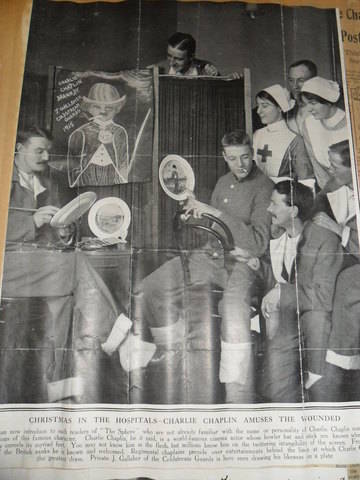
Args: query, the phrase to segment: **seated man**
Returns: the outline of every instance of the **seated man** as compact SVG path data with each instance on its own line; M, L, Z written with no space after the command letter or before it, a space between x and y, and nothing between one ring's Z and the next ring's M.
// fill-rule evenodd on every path
M158 63L159 71L160 74L176 75L181 76L191 76L195 77L202 76L218 76L220 75L216 67L208 61L202 60L195 58L196 45L196 41L191 35L186 33L177 32L168 39L167 55L167 59Z
M336 279L342 265L342 254L339 237L308 219L312 211L313 197L311 189L299 183L288 181L283 181L275 185L268 210L272 217L272 224L281 227L286 230L280 237L270 241L270 254L271 268L265 265L265 275L268 292L262 302L262 311L266 321L267 340L263 375L259 383L261 396L267 401L280 402L295 402L301 400L301 362L299 350L299 331L303 334L305 367L307 372L305 387L309 389L310 400L314 400L311 388L323 373L326 352L331 324L331 316Z
M329 155L332 177L318 196L317 206L323 206L322 211L315 216L314 221L338 235L344 249L344 268L337 279L332 316L332 323L323 378L318 383L319 394L325 401L355 401L360 399L360 303L359 299L360 279L360 270L359 243L352 177L349 142L346 140L329 146ZM326 199L328 204L326 209Z
M314 222L332 231L341 238L343 248L345 249L345 266L352 265L356 259L359 249L359 244L356 218L355 201L353 187L349 143L348 139L329 146L329 157L331 177L324 187L318 194L315 201L315 212L318 212L314 218Z
M48 133L38 127L34 127L19 133L17 138L10 197L10 203L7 232L7 241L16 242L30 241L47 242L53 238L49 224L53 216L59 209L53 205L52 193L49 180L44 174L49 160L49 150L51 146L51 140Z
M85 255L77 251L61 251L40 246L58 239L49 223L59 208L52 205L52 195L54 190L49 180L44 174L48 163L51 144L50 137L44 130L34 127L18 134L10 197L7 236L7 242L28 242L28 244L18 245L11 243L5 253L2 290L2 298L37 304L33 315L28 308L18 321L22 323L22 348L30 357L34 349L34 337L36 341L36 354L41 357L42 374L47 383L64 378L67 353L69 345L74 349L72 363L72 375L85 379L82 393L84 402L99 402L102 392L94 391L94 379L88 367L89 358L100 347L100 341L106 339L118 315L118 308L102 279L92 267ZM9 338L13 345L7 345L8 349L7 355L17 353L12 351L17 341L16 322L7 322L6 327L12 332ZM14 400L7 391L7 377L11 383L12 368L8 370L6 378L1 377L2 391L0 398L10 402ZM38 384L32 387L38 390L33 401L46 401L46 392L41 391ZM18 401L25 402L31 397L25 393ZM27 356L24 362L30 362Z
M224 289L220 310L222 316L220 378L220 382L225 383L227 402L249 402L253 400L251 367L252 351L250 332L250 304L252 295L256 286L258 275L256 269L251 268L250 257L261 257L266 250L269 242L270 216L266 211L273 185L271 181L259 170L253 160L253 153L249 137L242 132L237 131L225 134L222 140L223 157L231 171L219 179L212 194L211 205L200 202L193 196L188 197L185 207L186 213L198 218L205 213L214 215L223 221L231 230L237 247L244 253L244 257L233 265L230 272L225 269L223 256L216 247L211 246L206 250L196 251L189 257L190 286L216 284ZM142 281L135 295L135 322L145 318L150 328L155 345L167 345L182 341L184 337L184 321L182 317L183 306L184 277L180 258L176 257L161 266Z

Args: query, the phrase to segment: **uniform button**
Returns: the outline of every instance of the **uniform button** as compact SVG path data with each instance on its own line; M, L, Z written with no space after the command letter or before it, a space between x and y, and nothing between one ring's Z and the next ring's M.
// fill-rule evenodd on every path
M230 187L230 189L234 189L234 184L231 184Z
M224 200L224 203L228 203L228 199L226 197Z

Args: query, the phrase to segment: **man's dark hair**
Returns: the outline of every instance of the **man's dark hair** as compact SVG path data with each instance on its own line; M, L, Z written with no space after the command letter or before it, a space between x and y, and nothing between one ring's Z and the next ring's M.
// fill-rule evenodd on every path
M304 59L305 60L300 60L295 62L290 65L288 70L290 71L291 68L294 68L303 65L308 69L311 75L311 78L317 76L317 67L314 62L310 60Z
M286 180L275 184L274 188L279 194L286 195L286 200L287 205L292 206L296 206L298 209L298 217L301 221L305 221L311 217L314 200L312 189L304 185L299 182L291 180Z
M246 132L241 130L236 130L231 132L225 133L223 137L222 138L221 143L223 148L228 146L239 145L247 145L251 147L249 148L252 148L252 144L250 138Z
M342 161L342 165L349 168L351 167L350 148L348 140L343 140L343 141L333 144L329 146L329 150L334 153L336 153L341 157Z
M338 102L331 102L315 94L307 92L301 92L301 96L302 100L304 98L309 101L314 100L319 103L322 104L334 105Z
M52 138L50 132L37 126L33 126L22 130L18 131L17 136L16 143L21 143L23 146L30 138L37 137L41 137L51 142Z
M168 43L171 47L179 49L179 50L186 51L189 57L193 57L195 55L196 47L196 42L194 38L189 34L180 32L176 32L168 39Z

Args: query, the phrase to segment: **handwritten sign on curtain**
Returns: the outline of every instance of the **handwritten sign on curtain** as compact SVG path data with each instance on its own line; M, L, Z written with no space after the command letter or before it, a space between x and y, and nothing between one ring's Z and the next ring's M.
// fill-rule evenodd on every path
M151 70L131 70L110 74L103 72L74 72L56 67L53 97L52 128L57 159L67 170L69 185L72 189L78 186L96 186L117 185L122 183L151 181L152 148L153 140L153 82Z

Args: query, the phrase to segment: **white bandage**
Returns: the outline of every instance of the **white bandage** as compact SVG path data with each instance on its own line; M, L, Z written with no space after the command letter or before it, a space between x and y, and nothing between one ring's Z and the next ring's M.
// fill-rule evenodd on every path
M132 326L131 320L123 314L120 314L115 322L111 331L105 343L101 345L102 350L108 355L111 356L123 341L127 335L129 331Z
M312 372L308 371L308 376L305 382L305 389L309 390L312 386L322 378L322 375L316 374Z
M156 350L156 346L153 343L141 341L140 336L130 333L124 342L120 345L119 352L120 363L122 367L126 372L130 372L133 370L146 367L152 358Z
M252 343L230 343L221 341L221 353L219 377L221 383L233 383L245 384L249 374L252 358Z
M54 382L48 383L47 386L48 400L50 403L62 400L67 398L74 397L79 397L83 395L84 391L84 386L82 377L70 377Z

